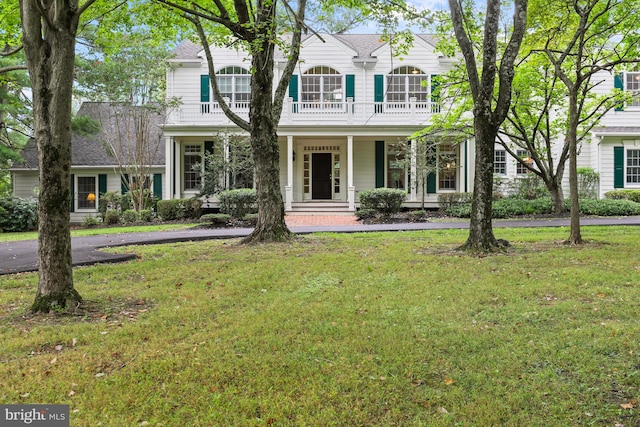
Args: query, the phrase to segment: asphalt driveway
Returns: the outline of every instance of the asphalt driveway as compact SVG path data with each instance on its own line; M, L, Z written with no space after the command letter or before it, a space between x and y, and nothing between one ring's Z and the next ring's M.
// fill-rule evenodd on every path
M98 263L109 263L120 262L136 259L136 254L115 254L103 252L100 248L123 246L157 244L176 242L237 238L247 236L253 229L245 228L195 229L138 233L106 234L72 238L72 257L74 266L90 265ZM392 224L316 226L290 226L291 231L297 234L306 234L318 232L334 232L351 233L358 232L403 231L445 229L463 229L469 226L469 221L448 221L444 222L431 222ZM37 271L37 240L26 240L24 241L0 242L0 275ZM514 227L568 227L570 223L568 218L556 219L506 220L494 221L494 228ZM629 217L581 218L581 225L615 225L640 226L640 216Z

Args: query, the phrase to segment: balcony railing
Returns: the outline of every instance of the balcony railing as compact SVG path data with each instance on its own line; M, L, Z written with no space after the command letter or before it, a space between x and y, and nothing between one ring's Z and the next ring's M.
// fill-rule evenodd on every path
M426 124L434 113L440 112L441 107L439 103L427 101L418 101L413 98L406 102L358 102L348 99L342 102L331 101L325 102L294 102L292 98L286 98L284 105L280 125L308 125L329 123L336 125L393 124ZM208 124L215 125L229 122L224 112L217 102L211 103L199 103L183 104L172 113L168 120L168 124ZM248 120L249 112L249 102L239 102L229 104L233 111L241 117Z

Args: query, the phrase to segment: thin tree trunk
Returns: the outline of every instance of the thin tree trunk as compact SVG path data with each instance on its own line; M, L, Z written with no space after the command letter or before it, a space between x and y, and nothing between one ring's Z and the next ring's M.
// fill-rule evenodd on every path
M577 167L577 124L578 120L577 105L577 93L570 93L569 100L569 114L570 123L567 137L569 145L569 182L571 206L570 213L570 234L567 243L571 245L576 245L584 243L581 235L580 214ZM571 92L576 91L575 86Z
M61 12L56 17L62 20L54 29L42 28L43 22L36 2L24 0L21 4L25 51L33 92L34 135L38 150L40 187L39 204L39 248L38 252L39 266L38 290L31 311L42 312L66 308L69 304L81 301L81 297L73 285L69 210L70 204L71 129L70 131L75 43L76 16L71 11Z
M291 233L285 222L284 204L280 188L279 149L276 127L277 121L272 120L272 114L273 104L271 90L273 83L273 52L271 46L266 46L264 50L255 53L252 58L252 64L254 69L262 71L252 73L252 98L250 114L250 133L255 174L258 209L258 218L256 226L253 232L242 241L246 243L269 241L283 241L291 238Z
M550 179L546 184L551 196L552 202L552 210L554 214L560 215L565 213L566 209L564 203L564 195L561 183L560 181L559 183L557 177Z

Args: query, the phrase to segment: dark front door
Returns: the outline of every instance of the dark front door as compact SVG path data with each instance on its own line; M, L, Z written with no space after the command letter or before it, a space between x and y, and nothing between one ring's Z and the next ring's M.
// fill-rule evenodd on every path
M332 185L331 168L331 161L332 157L331 153L312 153L312 199L322 199L324 200L332 198L331 183Z

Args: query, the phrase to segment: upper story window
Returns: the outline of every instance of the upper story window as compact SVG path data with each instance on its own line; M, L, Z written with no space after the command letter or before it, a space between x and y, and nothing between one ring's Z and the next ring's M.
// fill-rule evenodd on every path
M196 167L203 164L202 145L184 145L184 151L183 163L184 179L183 183L184 187L184 190L199 190L201 183L201 171Z
M305 108L340 108L344 99L343 92L343 76L333 68L325 66L318 66L310 69L301 76L302 89L301 94L302 103Z
M425 102L429 101L429 89L428 85L429 77L419 68L411 66L403 66L395 69L387 77L387 102L392 103L406 103L412 98L416 98L416 102Z
M626 72L625 75L625 90L632 93L632 100L629 105L636 107L640 107L640 72Z
M219 70L216 74L216 78L219 90L223 97L228 98L232 104L239 104L248 103L250 100L251 91L250 84L250 72L242 67L234 66L230 66Z

